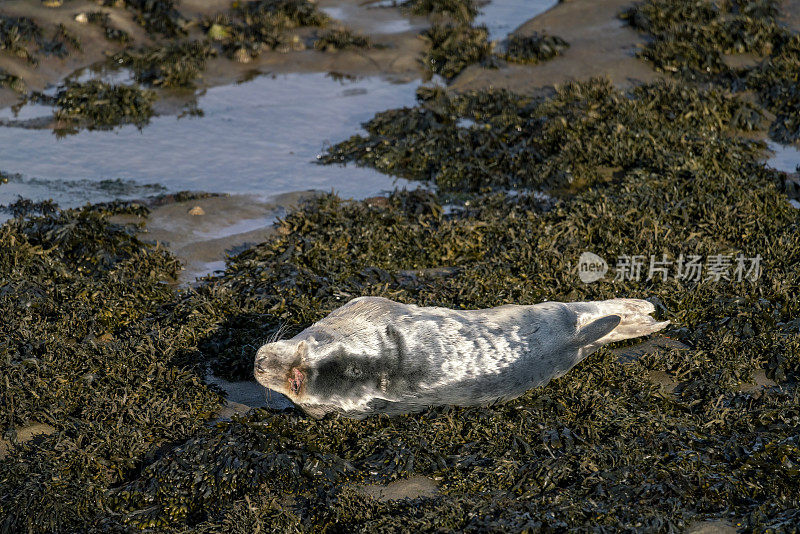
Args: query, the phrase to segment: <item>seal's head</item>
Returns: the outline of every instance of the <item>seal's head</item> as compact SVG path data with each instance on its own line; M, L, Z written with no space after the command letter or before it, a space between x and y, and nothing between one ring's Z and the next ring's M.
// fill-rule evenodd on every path
M296 404L304 397L308 372L305 364L308 353L308 344L304 341L296 342L286 340L265 344L257 352L254 365L254 376L259 383L267 388L285 395Z

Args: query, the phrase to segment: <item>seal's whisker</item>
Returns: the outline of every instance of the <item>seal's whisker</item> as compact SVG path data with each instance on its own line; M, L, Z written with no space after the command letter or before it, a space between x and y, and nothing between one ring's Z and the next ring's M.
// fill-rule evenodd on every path
M283 334L285 333L288 328L288 322L283 322L279 327L269 338L268 343L272 343L278 341Z

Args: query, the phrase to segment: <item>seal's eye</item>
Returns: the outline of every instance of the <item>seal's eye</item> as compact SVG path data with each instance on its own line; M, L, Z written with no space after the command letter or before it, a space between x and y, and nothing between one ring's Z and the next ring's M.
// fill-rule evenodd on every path
M357 379L362 377L363 373L362 369L356 366L351 364L346 367L344 372L345 376Z

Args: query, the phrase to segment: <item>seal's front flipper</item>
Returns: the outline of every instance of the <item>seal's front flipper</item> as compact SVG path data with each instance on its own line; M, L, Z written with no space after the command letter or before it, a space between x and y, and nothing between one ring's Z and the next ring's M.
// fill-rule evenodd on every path
M592 322L578 330L574 337L574 344L579 347L584 347L604 337L614 330L621 323L621 317L618 315L608 315Z

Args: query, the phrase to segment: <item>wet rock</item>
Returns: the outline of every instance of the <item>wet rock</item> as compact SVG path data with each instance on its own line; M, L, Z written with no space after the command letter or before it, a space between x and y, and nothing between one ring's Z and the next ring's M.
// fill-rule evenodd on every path
M405 499L416 499L426 497L434 497L438 492L438 488L435 481L426 477L417 476L406 479L394 481L386 485L368 485L360 487L359 491L366 496L379 501L391 501Z
M132 124L141 127L147 123L153 114L152 104L155 99L154 93L134 87L121 85L113 85L97 80L92 80L84 83L70 82L59 88L53 102L56 108L55 118L63 124L55 132L61 134L75 133L79 128L98 129L109 129L122 124Z
M533 64L551 59L556 56L561 54L570 45L565 40L557 36L544 35L534 34L535 35L523 37L514 35L510 37L506 45L506 51L503 58L511 62Z
M342 28L336 28L323 31L314 42L314 49L332 52L338 50L343 50L355 48L367 49L372 47L373 44L370 38L356 33L351 30Z
M36 423L16 429L15 432L14 441L19 444L23 444L32 440L38 436L46 436L54 433L57 430L48 424L39 423ZM11 446L10 440L4 439L0 439L0 460L6 457Z
M112 57L111 64L117 67L124 66L131 69L137 82L158 87L191 87L204 70L208 59L216 55L215 49L206 42L196 40L134 50L126 50Z

